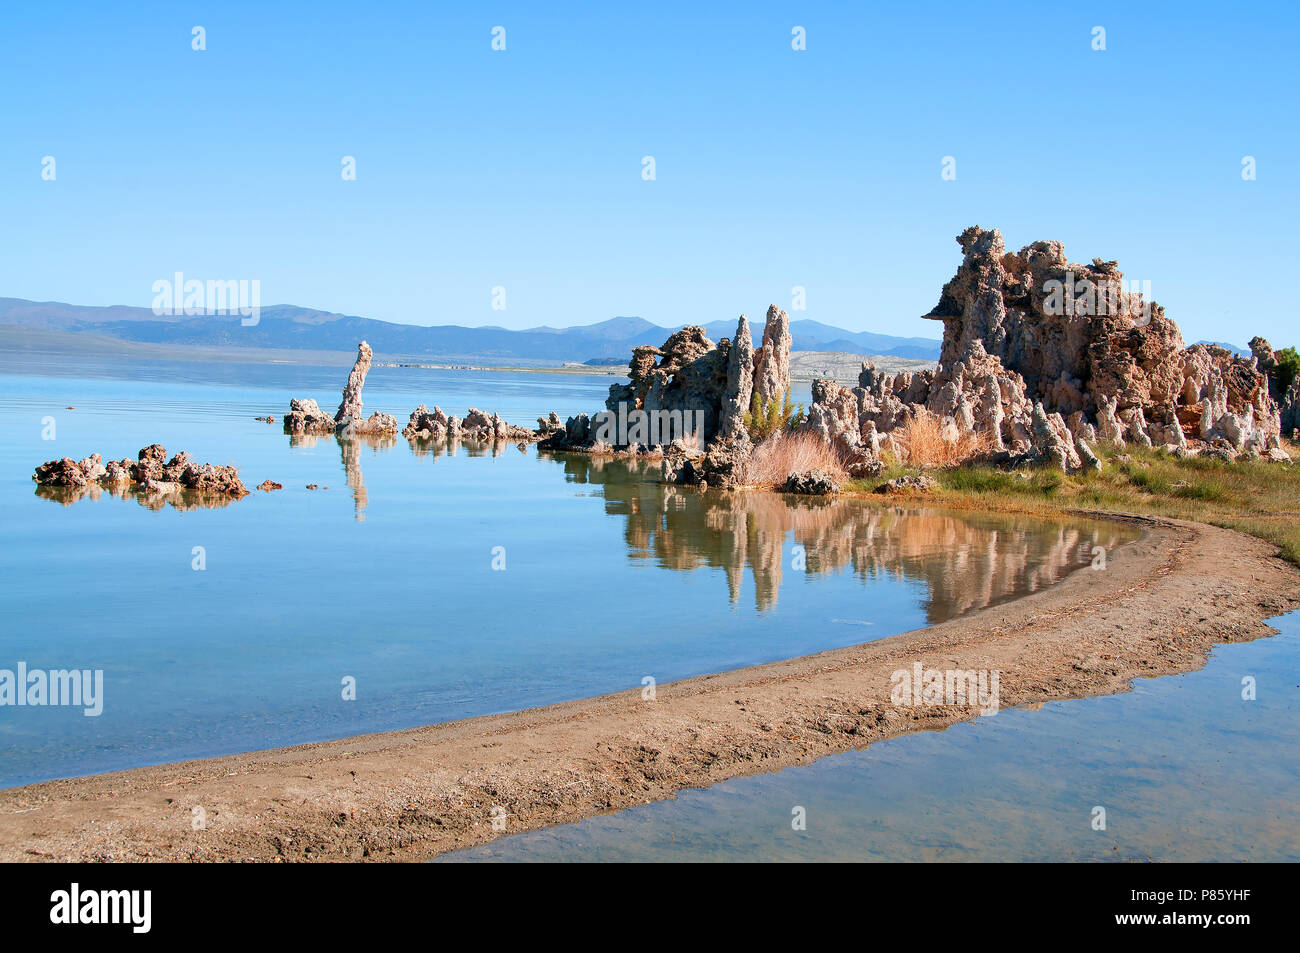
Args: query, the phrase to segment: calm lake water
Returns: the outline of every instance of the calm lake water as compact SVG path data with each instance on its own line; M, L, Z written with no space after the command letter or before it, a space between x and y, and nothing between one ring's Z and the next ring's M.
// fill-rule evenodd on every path
M6 354L0 361L0 502L3 506L0 668L104 670L104 711L96 718L71 708L0 706L0 786L396 729L634 688L649 674L660 682L816 652L895 634L1041 588L1086 565L1093 545L1116 546L1133 531L1101 523L974 517L672 488L649 482L658 471L505 447L443 450L394 441L291 440L277 423L292 397L315 397L332 412L348 368L154 362L133 365ZM153 441L204 462L235 463L248 487L270 478L285 487L215 507L150 507L108 493L44 496L30 479L34 465L57 456L130 456ZM611 380L557 375L375 368L365 386L365 407L405 418L421 401L461 415L472 405L529 426L550 410L563 416L600 408ZM343 700L346 678L355 679L356 700ZM207 568L194 569L198 546Z
M735 779L665 801L569 825L503 837L487 845L442 856L443 861L1263 861L1300 861L1300 612L1273 620L1283 633L1273 638L1217 647L1207 666L1196 673L1136 681L1131 693L1012 709L934 732L903 736L778 773ZM791 828L795 806L805 810L806 831ZM1255 679L1256 700L1242 699L1245 677ZM1093 829L1096 807L1105 808L1105 830Z

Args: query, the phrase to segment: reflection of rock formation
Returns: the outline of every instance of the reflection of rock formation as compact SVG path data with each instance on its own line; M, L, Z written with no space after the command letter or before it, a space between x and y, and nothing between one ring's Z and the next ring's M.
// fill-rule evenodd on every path
M527 453L527 446L526 442L503 439L486 439L464 438L457 436L445 436L441 438L408 437L408 442L414 455L418 457L430 457L435 460L444 457L456 456L463 447L468 457L498 457L510 447L515 447L518 451Z
M360 462L362 447L368 447L376 451L390 450L396 443L396 437L390 434L360 434L352 437L338 436L337 440L340 450L347 483L353 494L355 519L364 520L368 498Z
M133 499L140 505L155 511L161 510L167 506L183 511L201 509L224 508L239 498L229 494L185 489L173 483L156 485L152 487L126 483L108 484L90 483L79 486L35 486L35 492L38 497L68 506L82 499L99 500L102 494L122 500Z
M1125 527L1098 521L1051 520L980 515L961 516L919 508L878 508L848 499L795 501L775 494L698 491L637 480L625 461L568 455L561 462L571 480L601 485L608 512L625 517L625 538L631 559L653 559L662 567L683 570L714 566L725 570L732 601L739 599L746 567L754 577L756 606L763 611L776 606L785 570L817 575L850 569L865 582L884 573L926 585L929 594L924 603L931 624L1005 599L1039 590L1090 564L1094 545L1109 549L1136 535ZM791 544L802 546L803 567L796 570Z

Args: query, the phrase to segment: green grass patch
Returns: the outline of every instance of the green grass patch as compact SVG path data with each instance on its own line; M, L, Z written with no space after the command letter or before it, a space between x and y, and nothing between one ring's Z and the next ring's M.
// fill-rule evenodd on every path
M1228 462L1204 457L1177 458L1159 450L1103 447L1097 451L1103 462L1103 471L1068 474L1048 469L1008 471L982 464L966 464L952 468L924 470L894 465L877 478L853 482L850 488L869 493L888 480L910 473L925 473L940 484L932 495L935 502L989 509L1005 509L1049 514L1073 508L1152 515L1192 520L1241 531L1276 544L1284 557L1300 566L1300 467L1257 461ZM1283 448L1300 461L1300 447L1287 441Z

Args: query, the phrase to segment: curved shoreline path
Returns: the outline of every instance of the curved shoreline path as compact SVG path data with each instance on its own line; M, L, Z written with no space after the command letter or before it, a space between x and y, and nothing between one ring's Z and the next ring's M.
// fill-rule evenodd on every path
M1130 679L1197 669L1215 642L1245 642L1275 632L1263 620L1300 604L1300 573L1258 539L1200 524L1120 516L1144 528L1141 538L1115 550L1105 571L1077 571L1052 588L944 623L859 646L657 686L653 701L637 690L519 712L330 742L152 767L0 791L0 860L418 860L508 833L564 822L672 796L678 790L799 764L910 731L940 728L979 714L972 706L899 707L891 702L891 674L904 668L999 670L1000 707L1124 691Z

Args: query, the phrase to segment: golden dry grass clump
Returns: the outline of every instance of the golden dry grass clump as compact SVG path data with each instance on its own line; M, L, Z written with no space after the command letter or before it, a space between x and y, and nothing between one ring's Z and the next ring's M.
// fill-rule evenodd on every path
M816 434L809 432L778 431L757 445L741 468L741 482L747 485L774 487L782 485L791 473L820 468L841 482L849 478L843 453L825 442Z
M892 462L908 466L924 468L954 466L987 452L992 446L991 435L983 432L962 432L949 420L945 420L924 409L891 432L897 452L897 459Z

